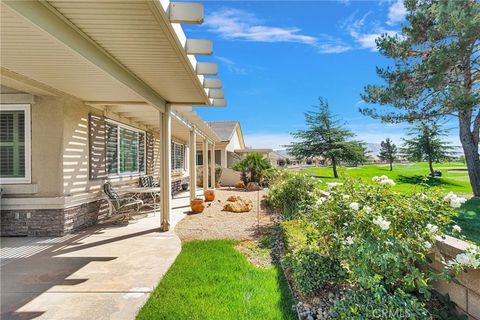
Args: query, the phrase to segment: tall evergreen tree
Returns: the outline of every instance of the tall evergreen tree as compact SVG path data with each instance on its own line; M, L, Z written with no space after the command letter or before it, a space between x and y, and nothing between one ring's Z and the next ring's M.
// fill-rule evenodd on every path
M387 137L385 141L381 141L381 147L380 152L378 156L382 161L387 161L390 165L390 171L393 171L393 162L396 160L397 156L397 148L395 144L390 140L391 139Z
M337 166L343 161L351 163L359 163L366 160L365 149L362 142L349 139L354 137L354 134L349 130L343 127L337 119L331 114L327 100L323 98L319 98L319 105L313 107L319 111L308 111L304 113L307 129L298 131L291 134L297 141L287 146L288 153L298 158L313 157L323 157L331 163L333 171L334 177L338 178Z
M414 161L427 161L429 165L430 174L433 178L435 172L433 167L433 163L448 160L451 158L453 147L447 142L441 139L448 134L448 130L442 129L437 123L420 123L410 129L407 134L412 138L404 139L404 145L402 149L402 152L407 159Z
M404 4L407 10L407 24L401 29L401 35L392 36L382 35L376 42L380 53L393 60L393 67L377 68L377 74L386 81L386 85L369 85L362 96L364 101L394 107L397 111L380 112L374 108L361 109L362 113L387 122L411 122L454 116L458 119L460 140L463 148L473 192L475 196L480 196L480 165L479 148L480 108L480 2L473 0L405 0Z

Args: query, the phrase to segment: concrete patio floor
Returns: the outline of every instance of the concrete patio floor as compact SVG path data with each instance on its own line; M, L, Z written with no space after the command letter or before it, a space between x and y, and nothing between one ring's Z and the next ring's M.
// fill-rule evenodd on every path
M159 232L160 217L158 211L129 225L99 225L62 237L53 238L47 237L1 238L1 319L134 319L138 311L148 298L151 292L174 261L181 249L181 241L173 231L176 223L182 219L189 210L189 199L188 192L175 195L172 205L171 227L169 232Z

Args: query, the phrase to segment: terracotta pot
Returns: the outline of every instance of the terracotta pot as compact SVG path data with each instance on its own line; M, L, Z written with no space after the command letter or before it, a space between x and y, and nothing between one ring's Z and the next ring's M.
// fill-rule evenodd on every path
M196 214L201 213L204 211L205 207L205 203L203 199L196 198L196 199L191 200L191 211Z
M206 190L204 194L205 198L205 201L210 202L214 200L215 198L215 191L210 189L208 190Z

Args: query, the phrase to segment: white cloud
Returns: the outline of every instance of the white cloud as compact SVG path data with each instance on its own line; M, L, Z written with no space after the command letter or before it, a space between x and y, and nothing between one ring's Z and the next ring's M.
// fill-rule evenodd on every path
M221 62L226 65L227 69L231 72L239 75L243 75L247 74L247 72L245 68L238 67L236 63L230 59L220 56L215 56L215 58Z
M293 140L292 136L288 133L276 133L260 132L255 133L250 133L244 134L245 143L248 147L255 148L283 149L285 144L286 145L290 144Z
M317 45L316 46L321 53L327 53L325 54L334 53L340 53L348 51L352 49L352 47L344 42L344 41L340 39L326 34L323 34L319 36Z
M343 27L360 47L360 48L365 49L369 49L373 51L377 51L375 40L383 34L395 35L397 32L393 30L389 30L384 28L377 25L370 26L366 26L367 18L370 14L368 11L363 17L359 19L355 19L355 13L348 18L343 25ZM368 29L370 31L365 31Z
M204 23L210 31L218 34L225 39L236 40L262 42L287 42L300 43L314 47L321 53L326 54L342 53L351 50L352 47L339 38L324 34L317 36L319 37L302 34L301 29L296 27L287 27L269 26L254 14L247 11L234 8L223 8L214 12L207 16Z
M227 39L232 39L248 41L265 42L297 42L312 45L316 43L317 39L312 36L301 34L301 29L294 27L281 27L267 26L252 13L243 10L232 8L223 8L208 15L205 20L205 24L209 29L209 31L217 33Z
M407 14L407 11L405 7L404 8L403 0L398 0L392 4L389 8L388 17L388 21L387 19L386 24L391 26L395 25L404 20Z

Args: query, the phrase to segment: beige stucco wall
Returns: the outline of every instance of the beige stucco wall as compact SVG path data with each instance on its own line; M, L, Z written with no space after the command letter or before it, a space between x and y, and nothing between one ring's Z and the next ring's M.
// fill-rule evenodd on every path
M226 148L227 151L234 152L234 150L242 149L237 131L235 131L229 143Z
M70 98L65 100L64 111L64 124L61 155L63 160L62 185L63 195L73 197L80 200L90 197L89 193L99 193L101 188L102 180L89 180L89 148L88 125L88 117L90 112L98 115L102 115L102 111L85 105L81 100Z
M63 127L63 114L64 98L49 96L36 96L3 86L0 86L1 103L23 103L30 104L31 120L31 151L30 155L31 165L31 183L5 184L2 188L7 197L17 197L25 193L31 194L30 197L58 197L62 195L62 175L61 171L62 167L61 147L62 143Z
M88 121L89 113L104 115L104 111L87 105L82 101L73 97L33 96L27 94L26 97L32 102L31 111L31 142L32 184L9 186L11 193L6 192L5 197L53 199L41 202L46 207L51 205L60 206L64 203L69 206L97 199L104 196L101 188L104 180L89 180L89 148ZM109 178L119 190L129 186L138 184L138 175ZM154 176L158 179L160 166L159 159L160 142L158 134L153 133L155 137L154 148L155 155L154 168ZM145 130L146 128L116 114L106 113L107 117L134 127ZM179 178L188 176L188 157L186 157L186 169L172 173L172 177ZM172 140L182 143L187 143L176 137L172 131ZM4 88L3 93L18 93ZM14 101L3 101L6 103Z
M63 119L64 113L64 98L36 96L31 108L31 134L32 138L31 142L32 183L38 184L38 190L34 197L57 197L63 194L62 184L63 180L62 171L63 166L62 151L62 140L64 123Z

